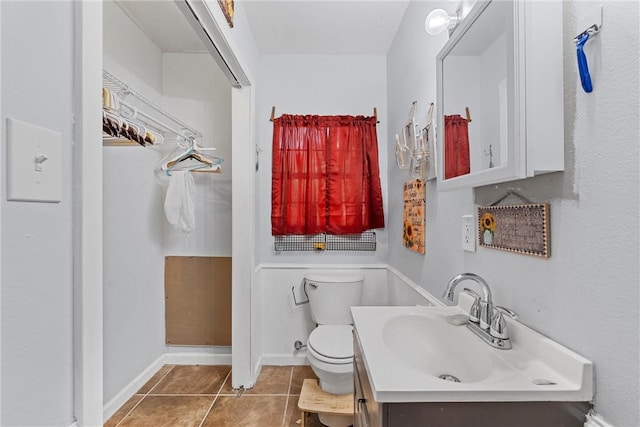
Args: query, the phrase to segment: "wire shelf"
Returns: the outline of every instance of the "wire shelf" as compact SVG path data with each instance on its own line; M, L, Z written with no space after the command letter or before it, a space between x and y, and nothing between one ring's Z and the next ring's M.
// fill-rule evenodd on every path
M198 138L203 137L201 133L195 129L174 116L132 88L127 84L106 70L103 70L103 86L118 95L121 105L126 107L128 113L157 129L162 131L164 137L168 137L167 133L187 139L192 138ZM140 110L126 99L131 96L144 107L144 111Z
M343 251L351 252L370 251L376 251L376 233L373 231L367 231L359 234L343 235L320 234L312 235L290 235L274 236L274 241L275 250L281 252L302 252Z

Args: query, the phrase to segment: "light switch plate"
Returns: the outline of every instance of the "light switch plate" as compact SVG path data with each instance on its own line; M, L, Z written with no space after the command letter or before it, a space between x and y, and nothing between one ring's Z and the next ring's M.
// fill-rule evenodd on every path
M62 137L61 133L14 119L7 118L7 199L11 201L60 202L62 190L62 157L61 153Z
M462 218L462 249L466 251L475 252L476 248L475 228L474 215L463 215Z

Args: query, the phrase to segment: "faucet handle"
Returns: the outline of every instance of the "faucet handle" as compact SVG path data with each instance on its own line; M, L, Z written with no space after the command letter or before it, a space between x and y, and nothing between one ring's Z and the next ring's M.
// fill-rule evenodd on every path
M495 309L499 312L501 312L508 315L512 318L514 319L518 319L518 315L513 311L507 308L500 306L495 306L494 309Z
M506 322L504 318L503 314L508 314L511 318L515 319L519 318L517 314L511 310L500 306L495 306L496 313L492 320L490 330L490 335L496 338L503 339L505 340L509 338L508 330Z
M474 291L468 288L464 288L463 291L475 298L474 302L470 309L469 316L469 321L478 324L480 320L480 295Z

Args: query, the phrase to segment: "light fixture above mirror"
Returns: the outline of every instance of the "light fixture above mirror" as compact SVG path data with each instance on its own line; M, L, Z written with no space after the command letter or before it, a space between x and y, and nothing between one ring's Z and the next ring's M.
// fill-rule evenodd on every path
M425 31L431 35L439 35L444 31L454 29L460 20L457 14L451 15L443 9L438 8L431 11L427 16L425 20Z
M440 8L432 10L426 17L424 26L427 33L431 35L438 35L447 30L450 32L458 26L478 0L451 0L452 3L457 3L455 10L455 12L450 13L445 10Z

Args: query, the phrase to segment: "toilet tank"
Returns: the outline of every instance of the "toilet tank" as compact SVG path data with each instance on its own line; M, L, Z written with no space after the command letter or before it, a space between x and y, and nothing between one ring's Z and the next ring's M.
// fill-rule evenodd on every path
M305 287L309 300L312 319L319 325L336 324L352 324L352 320L350 310L350 306L357 306L361 304L364 277L355 275L318 275L314 274L305 276Z

